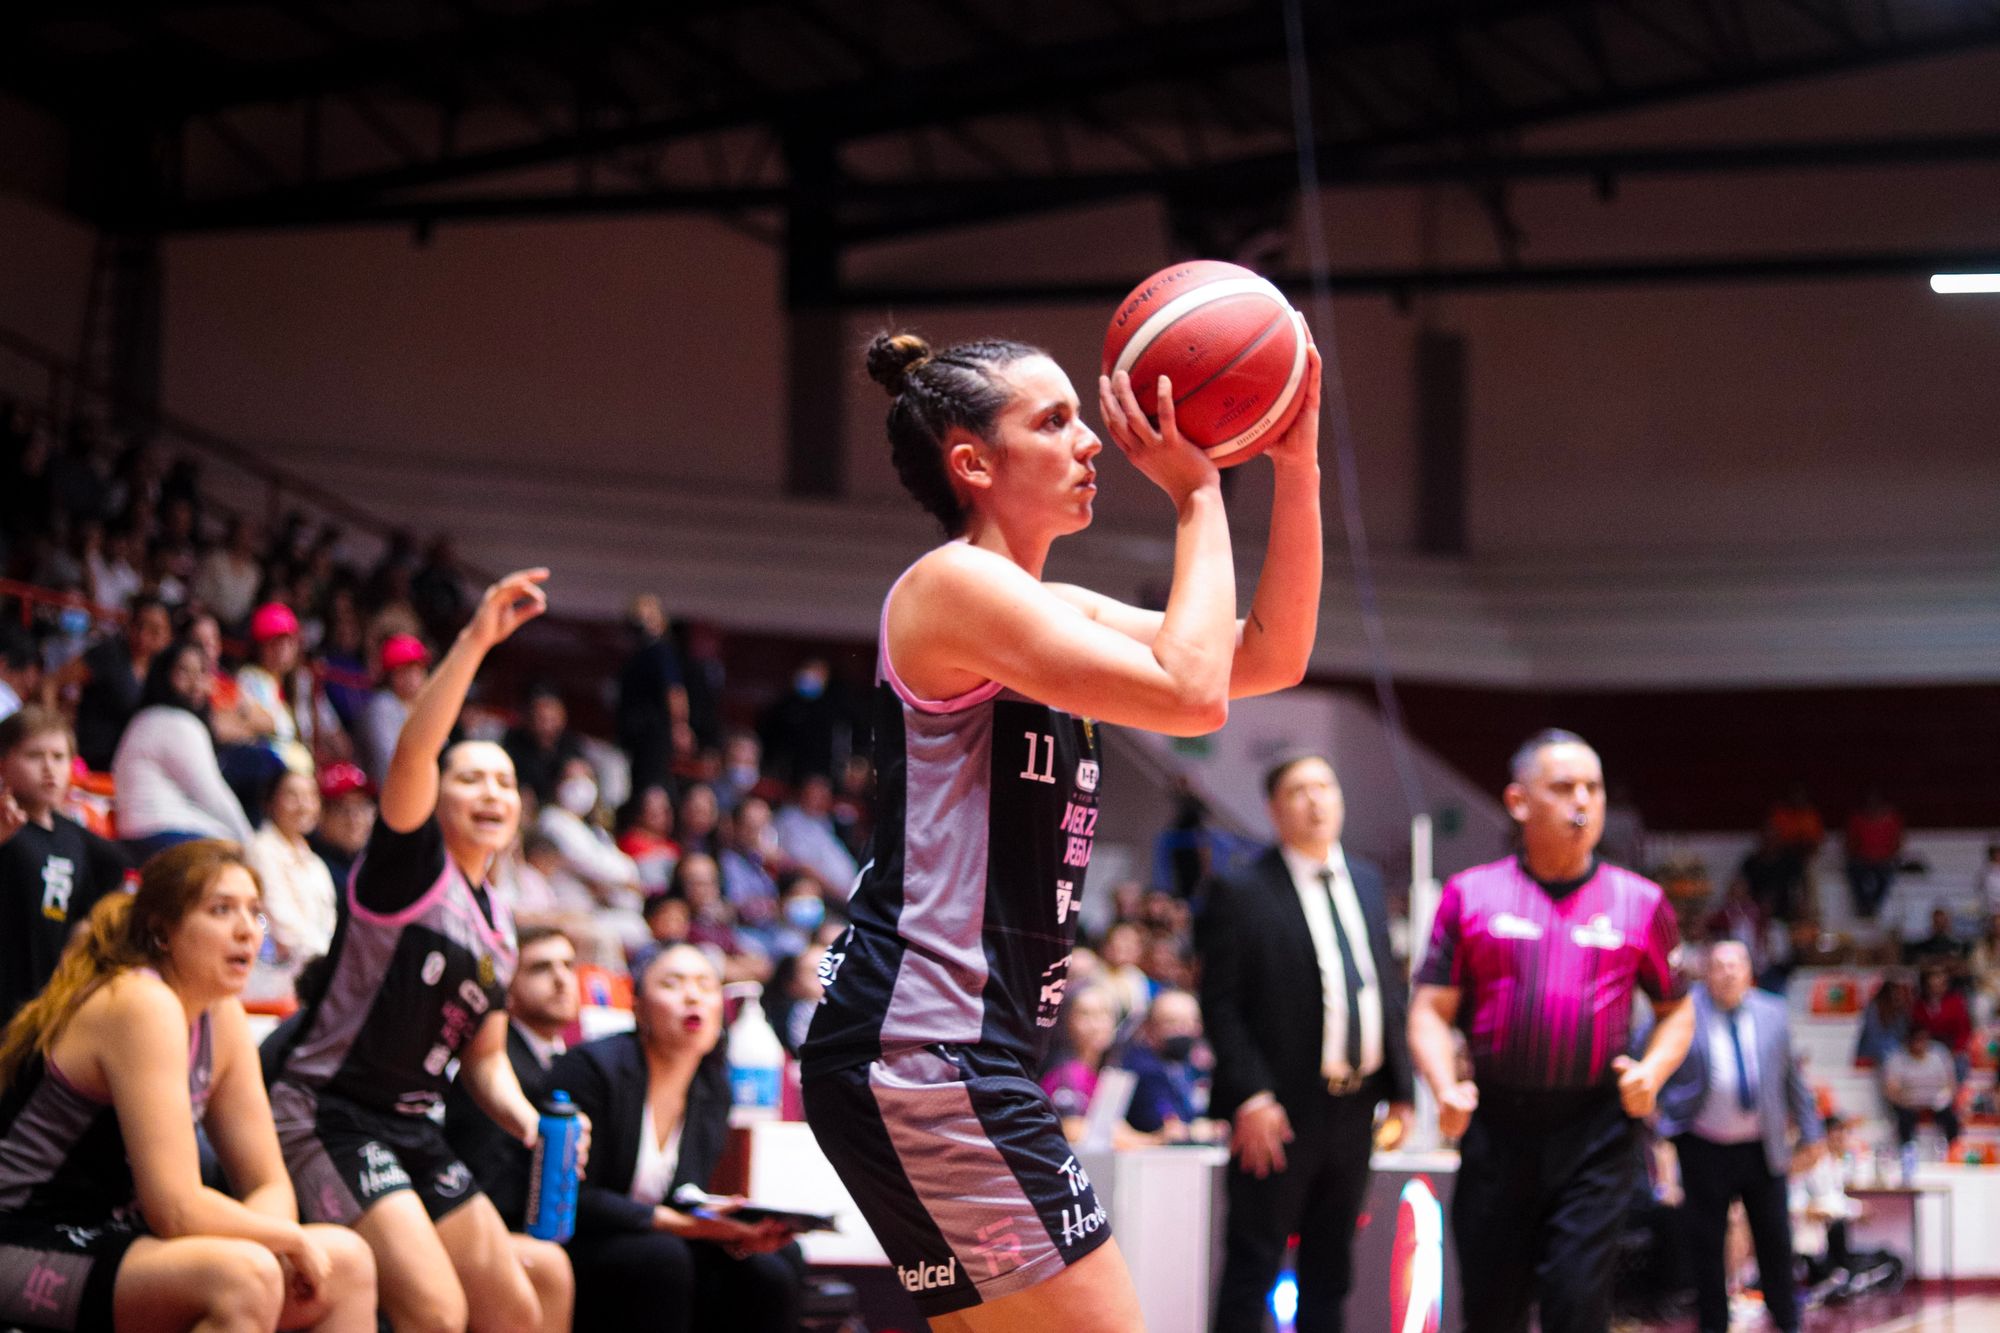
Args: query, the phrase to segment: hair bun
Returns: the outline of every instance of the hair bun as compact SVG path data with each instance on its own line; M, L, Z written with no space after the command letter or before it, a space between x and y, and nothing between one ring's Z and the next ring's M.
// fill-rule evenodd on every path
M866 365L868 375L895 397L904 392L910 374L933 357L932 348L923 338L914 334L881 332L874 337L867 348Z

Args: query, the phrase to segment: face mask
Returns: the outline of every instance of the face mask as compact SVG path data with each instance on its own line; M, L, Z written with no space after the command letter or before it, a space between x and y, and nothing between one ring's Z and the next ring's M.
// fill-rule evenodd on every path
M64 607L60 613L58 622L60 630L65 636L80 637L88 633L92 624L92 618L87 610L77 607Z
M580 817L588 816L595 809L598 798L598 788L594 781L586 777L578 777L565 780L559 786L556 793L557 804L565 810Z
M815 700L824 693L826 681L816 673L802 672L795 677L794 686L795 692L804 699Z
M735 785L746 789L755 785L760 778L759 768L755 765L731 765L728 771L729 777Z
M1193 1036L1182 1035L1167 1038L1160 1044L1159 1053L1163 1059L1173 1063L1181 1063L1187 1061L1192 1055L1197 1040Z
M795 928L801 931L809 932L817 928L824 921L825 907L823 901L814 897L798 897L787 900L785 910L787 921Z

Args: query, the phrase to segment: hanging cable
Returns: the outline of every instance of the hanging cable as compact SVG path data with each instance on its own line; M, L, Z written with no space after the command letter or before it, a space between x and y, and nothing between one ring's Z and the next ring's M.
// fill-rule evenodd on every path
M1373 574L1360 499L1359 471L1346 393L1339 362L1332 307L1331 268L1322 209L1310 76L1301 0L1283 0L1290 91L1298 166L1301 218L1308 249L1312 313L1323 363L1322 389L1331 433L1341 515L1377 703L1409 815L1429 812L1400 708Z

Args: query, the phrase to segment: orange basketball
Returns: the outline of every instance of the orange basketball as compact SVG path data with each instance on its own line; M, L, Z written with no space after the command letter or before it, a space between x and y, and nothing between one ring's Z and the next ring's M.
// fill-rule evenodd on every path
M1103 372L1127 371L1136 396L1151 420L1157 378L1164 373L1171 381L1176 417L1182 434L1224 468L1248 460L1276 442L1295 417L1303 396L1308 340L1303 320L1274 285L1247 268L1221 261L1195 260L1169 266L1146 279L1120 303L1109 325L1103 351Z

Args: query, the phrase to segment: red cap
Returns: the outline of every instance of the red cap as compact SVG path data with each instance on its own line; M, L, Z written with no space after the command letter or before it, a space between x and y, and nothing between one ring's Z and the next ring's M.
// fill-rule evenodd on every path
M282 603L272 602L260 607L253 613L250 623L251 638L259 643L287 635L298 635L300 628L298 620L292 609Z
M379 656L382 671L388 672L407 665L427 666L430 661L430 652L419 638L408 634L394 634L385 639L381 646Z
M325 766L319 773L319 785L322 799L328 801L356 793L372 797L376 794L373 784L362 770L352 763L341 762Z

